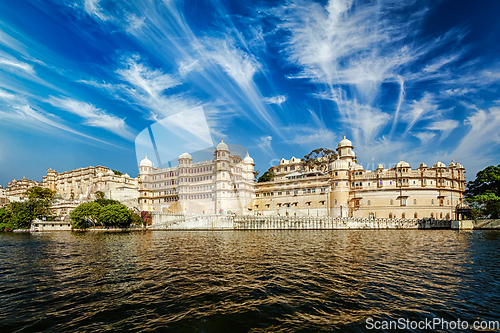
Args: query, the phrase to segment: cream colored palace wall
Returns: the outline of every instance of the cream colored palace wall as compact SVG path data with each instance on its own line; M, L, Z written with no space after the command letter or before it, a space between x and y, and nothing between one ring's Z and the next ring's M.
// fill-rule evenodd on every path
M429 188L421 189L404 189L404 196L406 196L406 206L401 206L401 199L397 199L401 194L401 190L397 189L392 189L357 191L356 196L361 197L360 202L360 207L353 210L353 217L370 217L370 213L373 213L375 218L388 218L391 212L393 218L402 218L402 214L405 213L405 218L414 218L414 214L417 213L417 218L431 217L432 212L435 218L439 218L443 213L443 219L445 219L448 213L450 218L454 218L454 211L456 206L460 201L460 192L456 191L447 191L440 189L433 189ZM439 206L438 195L444 195L444 201L443 206ZM393 201L391 206L390 200Z

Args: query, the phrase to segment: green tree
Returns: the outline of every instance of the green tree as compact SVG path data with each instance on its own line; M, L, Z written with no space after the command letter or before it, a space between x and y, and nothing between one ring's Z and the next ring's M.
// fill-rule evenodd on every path
M259 177L257 181L258 183L272 181L275 175L273 172L268 170L260 177Z
M115 200L109 199L97 199L93 201L97 203L102 207L104 207L110 205L118 205L121 203Z
M99 217L99 221L105 226L112 226L117 225L121 226L130 225L132 220L131 213L127 207L121 204L114 204L112 205L108 205L102 208Z
M142 220L141 216L136 213L132 210L128 210L130 211L131 219L131 223L135 224L136 225L140 225L142 224Z
M11 221L11 214L6 208L2 207L0 209L0 230L1 232L6 231L11 231L15 229L14 225Z
M0 210L0 223L6 222L10 221L10 213L3 207L1 207Z
M254 180L257 180L258 178L258 174L259 176L260 172L259 170L255 170L254 173Z
M74 224L73 226L78 229L86 229L88 225L87 221L95 224L99 224L99 215L101 211L102 207L98 203L94 202L90 202L88 203L82 203L70 213L71 220Z
M38 186L35 186L25 191L24 195L28 197L29 200L39 199L44 200L50 200L54 199L56 192L51 190L47 188L43 188Z
M51 202L48 200L35 198L22 202L13 202L9 204L8 209L11 215L11 221L15 227L20 229L29 228L32 220L36 218L50 217L51 213L50 210L51 206Z
M95 194L95 198L98 199L104 199L105 195L106 194L102 191L97 191Z
M317 148L319 149L312 150L309 154L305 155L302 161L302 165L308 170L312 170L317 169L324 172L328 171L328 167L331 163L337 159L337 153L333 150L325 148Z
M483 170L477 173L475 180L467 183L467 188L464 194L466 200L470 205L476 215L485 217L496 218L500 218L500 165L496 166L489 166Z
M116 175L120 176L124 174L123 173L119 171L115 170L112 170L112 172Z

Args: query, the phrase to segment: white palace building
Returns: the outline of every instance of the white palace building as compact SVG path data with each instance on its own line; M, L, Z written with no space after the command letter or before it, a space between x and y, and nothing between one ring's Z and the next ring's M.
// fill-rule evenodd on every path
M213 160L194 163L190 154L184 153L178 157L178 166L166 168L158 168L146 157L140 162L139 169L140 186L139 191L139 204L141 209L146 211L199 214L241 214L248 213L248 207L255 195L254 170L254 160L248 155L243 160L240 156L231 154L226 144L222 140L216 147Z

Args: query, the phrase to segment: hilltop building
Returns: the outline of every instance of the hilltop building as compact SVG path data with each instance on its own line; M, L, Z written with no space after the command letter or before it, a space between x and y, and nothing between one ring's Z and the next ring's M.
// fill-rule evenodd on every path
M10 183L9 181L8 185L5 190L5 195L9 197L17 197L22 199L25 198L24 194L28 189L33 187L36 186L43 186L40 182L27 179L24 177L20 180L13 179Z
M47 171L47 175L43 177L42 186L50 189L56 192L56 198L68 201L76 200L81 201L93 200L97 191L101 191L105 193L106 198L116 200L131 207L138 207L138 179L130 177L128 174L120 175L103 166L96 167L90 166L60 173L50 169Z
M248 212L248 205L254 197L254 160L248 155L243 160L240 156L231 154L227 145L223 140L215 148L214 159L200 162L193 163L191 155L186 152L179 156L177 166L166 168L156 168L147 157L140 162L139 170L140 186L140 205L142 210L150 211L167 212L209 214L222 214L231 213L242 214Z
M407 162L401 161L392 168L386 169L380 164L375 171L365 170L357 161L352 142L344 137L339 143L337 149L338 158L330 164L328 171L324 172L314 169L310 170L304 167L301 160L293 157L289 160L282 159L278 165L269 169L277 176L272 181L255 184L255 198L252 203L253 214L270 215L303 215L342 217L403 218L419 218L430 217L438 219L457 219L456 208L461 202L465 186L465 168L459 163L452 163L447 166L440 161L429 168L424 162L416 169L412 169Z

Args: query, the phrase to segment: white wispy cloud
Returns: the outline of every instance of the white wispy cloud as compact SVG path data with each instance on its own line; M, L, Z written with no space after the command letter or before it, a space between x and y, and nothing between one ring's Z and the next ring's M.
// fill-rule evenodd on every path
M47 101L50 104L58 108L75 114L85 119L85 124L89 126L102 128L115 134L127 139L132 140L135 136L130 130L129 126L125 122L125 120L107 113L103 110L95 107L92 104L65 97L61 98L51 96Z
M85 0L84 3L84 9L89 15L99 19L99 20L104 21L108 20L107 16L102 9L99 4L101 0Z
M105 144L117 147L117 146L108 142L99 139L76 130L62 123L61 119L41 109L36 110L34 107L28 104L19 96L15 96L12 99L12 95L1 90L0 91L0 95L9 102L8 104L0 103L0 118L2 121L9 122L15 125L22 125L22 129L30 128L31 130L51 132L54 128Z
M277 96L268 97L264 98L264 101L268 104L275 104L279 106L287 100L287 96L283 95L275 95Z
M413 136L417 137L422 143L423 144L427 144L430 140L436 136L436 134L431 132L420 132L418 133L414 133Z
M360 144L367 144L373 141L382 128L386 126L390 120L390 115L378 108L370 105L360 103L355 99L349 99L346 94L341 88L328 93L325 92L315 95L321 98L331 100L335 102L341 117L342 122L352 131L354 139Z
M447 120L442 120L433 122L428 125L427 125L426 129L436 131L440 131L441 133L441 140L442 140L448 136L451 132L452 131L459 126L459 122L455 120L449 119L445 119Z
M8 58L0 56L0 67L4 67L3 68L11 71L14 70L21 70L29 74L33 75L36 73L35 72L32 65L19 61L11 57Z
M256 140L256 146L266 153L268 156L273 157L274 155L274 153L272 147L272 143L273 137L271 136L261 136L260 138Z
M291 126L283 129L291 139L285 141L285 142L297 145L308 145L315 144L316 146L329 147L333 141L335 143L335 135L333 131L329 129L325 128L320 128L312 126Z
M437 110L439 110L439 106L433 94L427 92L418 100L414 100L408 103L408 106L406 112L402 117L407 123L405 133L409 132L417 122L423 119L428 119L430 115L430 117L438 115Z

